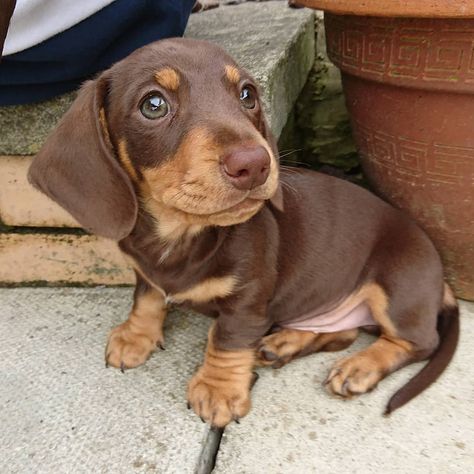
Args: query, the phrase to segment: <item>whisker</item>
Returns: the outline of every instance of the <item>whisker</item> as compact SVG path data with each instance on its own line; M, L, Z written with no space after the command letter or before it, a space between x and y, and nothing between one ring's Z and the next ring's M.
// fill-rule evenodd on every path
M286 182L282 181L281 182L282 187L286 188L287 189L291 192L298 198L300 197L299 193L298 192L293 186Z
M298 171L297 167L292 167L284 165L280 165L280 170L285 172L286 173L291 174L291 173L295 174L299 172Z
M285 157L289 156L303 150L304 149L296 149L294 150L293 150L285 152L280 152L279 155L280 159L284 158Z
M279 150L279 155L282 156L282 155L295 153L301 151L303 151L303 148L299 148L301 149L295 149Z
M299 161L287 160L280 160L280 163L287 164L291 166L296 166L296 165L304 167L310 167L310 165L308 163Z

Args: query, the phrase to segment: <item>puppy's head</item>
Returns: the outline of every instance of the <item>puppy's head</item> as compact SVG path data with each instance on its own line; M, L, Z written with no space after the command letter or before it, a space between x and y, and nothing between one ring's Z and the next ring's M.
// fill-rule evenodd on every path
M134 227L138 206L144 206L155 216L165 235L170 228L169 221L199 228L208 225L226 226L245 221L255 214L269 198L278 204L280 198L276 144L263 115L258 89L252 78L218 47L209 43L187 39L171 39L157 42L142 48L83 86L76 100L34 160L29 172L30 181L71 213L82 226L95 233L118 240L128 235Z

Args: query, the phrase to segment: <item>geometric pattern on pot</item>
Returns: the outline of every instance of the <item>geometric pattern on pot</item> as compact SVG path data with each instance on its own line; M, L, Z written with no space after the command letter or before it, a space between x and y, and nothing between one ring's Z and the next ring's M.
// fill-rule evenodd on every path
M333 63L345 72L368 79L417 88L459 91L474 93L474 19L426 19L363 17L325 13L326 37L329 56Z
M424 176L426 180L432 183L459 185L467 181L474 186L474 148L470 147L455 146L431 141L414 140L401 136L395 136L380 130L370 128L356 120L354 130L360 154L365 157L369 157L379 165L389 169L396 169L403 172L407 178L411 177L416 178Z

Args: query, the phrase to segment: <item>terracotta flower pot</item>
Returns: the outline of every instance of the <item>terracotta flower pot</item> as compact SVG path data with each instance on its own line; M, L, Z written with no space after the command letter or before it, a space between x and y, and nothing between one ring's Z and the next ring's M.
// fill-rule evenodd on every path
M412 214L431 236L444 260L448 279L460 297L474 300L474 20L465 17L474 17L474 2L461 1L389 0L358 2L347 0L318 1L300 0L303 5L334 11L325 13L326 37L329 57L342 71L343 85L355 139L365 172L375 190L388 201ZM431 18L400 18L409 14Z

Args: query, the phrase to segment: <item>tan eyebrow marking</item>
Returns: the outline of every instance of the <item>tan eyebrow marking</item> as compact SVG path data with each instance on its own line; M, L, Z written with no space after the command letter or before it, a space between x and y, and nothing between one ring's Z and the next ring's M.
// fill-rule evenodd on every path
M138 181L138 177L135 168L134 168L127 150L127 147L125 139L120 139L118 149L118 153L120 161L128 174L133 181Z
M172 91L176 91L180 84L180 78L177 72L173 69L168 67L160 70L155 73L155 80L163 87Z
M238 70L235 66L230 65L226 65L225 67L225 71L227 79L232 83L237 84L240 80L240 74Z

